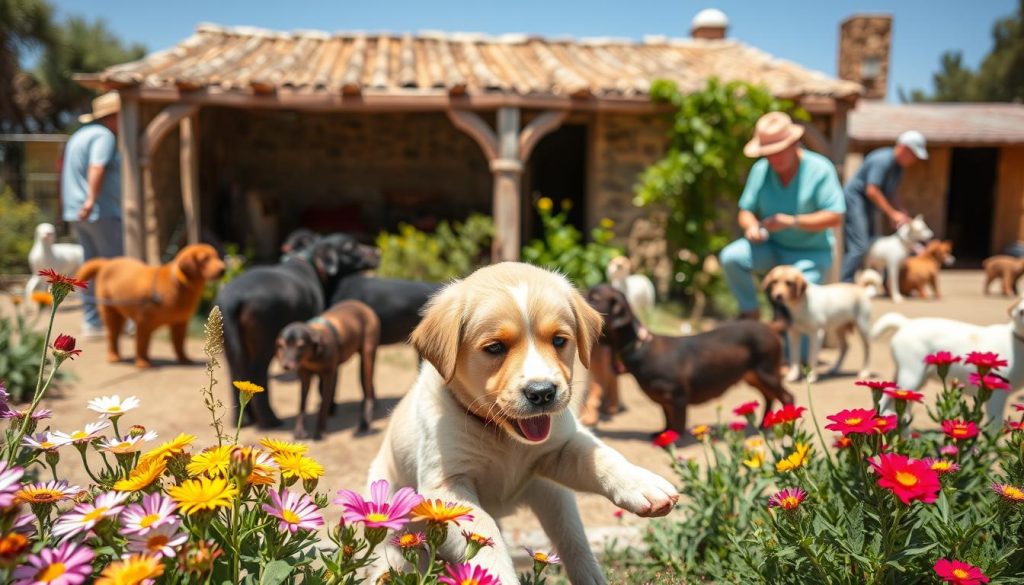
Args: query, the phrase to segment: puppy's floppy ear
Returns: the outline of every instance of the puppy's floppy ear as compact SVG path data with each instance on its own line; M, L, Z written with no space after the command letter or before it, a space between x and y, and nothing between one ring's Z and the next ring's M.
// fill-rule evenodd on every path
M806 277L802 274L796 274L795 277L797 293L797 297L802 297L805 295L808 284Z
M421 356L433 365L447 383L454 377L457 358L462 335L463 315L463 304L462 291L458 281L449 285L433 296L426 306L423 318L411 335L410 342Z
M762 282L761 289L766 292L775 282L777 278L776 274L778 269L774 268L767 273Z
M176 258L176 264L179 270L188 277L195 277L199 268L196 259L196 250L193 248L185 248Z
M576 322L575 327L577 350L580 360L584 367L589 369L591 352L593 346L601 334L603 319L599 312L590 306L578 292L574 290L571 294L571 304Z

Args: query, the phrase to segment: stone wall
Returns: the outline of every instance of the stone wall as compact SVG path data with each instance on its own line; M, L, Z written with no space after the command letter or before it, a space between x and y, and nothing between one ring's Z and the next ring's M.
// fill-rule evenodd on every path
M897 190L900 201L910 214L921 214L939 239L945 237L947 224L946 219L948 203L947 199L950 173L951 149L947 147L930 147L928 160L919 162L904 171L903 179ZM891 227L886 220L882 227L885 233L891 231Z
M855 15L843 21L840 27L838 75L842 79L854 81L862 84L865 88L864 97L870 99L884 99L886 95L890 58L892 19L891 15ZM861 68L866 59L876 59L879 67L878 75L873 79L866 79Z

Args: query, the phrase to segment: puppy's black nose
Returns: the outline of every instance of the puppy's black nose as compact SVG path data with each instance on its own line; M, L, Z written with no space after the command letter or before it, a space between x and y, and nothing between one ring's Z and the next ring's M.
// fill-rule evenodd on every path
M531 404L539 406L549 403L554 399L557 392L555 385L549 381L534 381L527 383L523 391L524 395Z

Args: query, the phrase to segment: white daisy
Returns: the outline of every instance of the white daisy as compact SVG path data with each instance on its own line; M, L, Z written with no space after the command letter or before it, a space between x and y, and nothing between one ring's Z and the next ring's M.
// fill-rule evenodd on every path
M133 396L129 396L122 401L118 394L117 395L96 398L89 401L88 408L106 417L114 417L119 416L130 410L137 408L140 404L139 398Z
M151 441L158 436L154 431L149 431L140 436L126 436L120 439L112 437L105 439L99 443L99 449L108 452L116 454L134 453L140 451L143 447L142 443Z
M100 495L92 502L77 505L69 512L59 517L53 528L52 535L59 537L66 538L89 530L105 518L117 516L123 508L122 504L131 494L129 493L107 492Z
M106 420L93 423L88 423L83 430L76 430L69 433L58 431L54 432L53 436L58 439L66 441L66 443L75 443L77 444L90 442L97 437L97 433L109 427L110 423Z
M160 558L167 558L176 556L176 549L186 542L188 536L180 531L180 525L163 525L149 531L145 534L134 534L130 536L127 546L128 551L150 555Z
M61 437L56 433L42 432L34 435L24 437L22 443L25 446L37 449L50 451L55 450L70 443L71 442L63 437Z

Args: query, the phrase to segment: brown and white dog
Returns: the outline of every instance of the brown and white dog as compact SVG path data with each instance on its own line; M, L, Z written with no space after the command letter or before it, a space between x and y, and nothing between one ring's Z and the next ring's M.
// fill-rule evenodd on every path
M1024 276L1024 258L1019 258L1007 255L997 255L986 259L983 263L985 274L984 294L988 296L991 283L997 280L1001 281L1001 291L1004 296L1016 296L1018 292L1018 282L1021 276Z
M322 436L329 414L333 414L339 367L354 355L359 354L363 397L358 432L368 432L373 416L375 393L373 381L375 358L380 338L380 321L371 308L360 301L344 301L333 306L322 314L308 321L293 322L285 327L278 336L276 355L284 371L297 370L300 382L300 406L294 429L295 439L303 439L309 436L304 424L308 391L313 375L319 377L320 407L312 438L319 440Z
M925 289L926 285L931 287L934 299L940 299L940 292L938 286L938 274L941 268L952 266L955 261L952 251L952 242L948 240L933 240L928 242L920 253L907 259L900 271L899 287L902 294L909 296L915 292L922 299L926 298Z
M792 320L787 330L790 352L790 366L786 376L788 383L800 378L800 335L809 336L808 361L811 368L807 376L807 382L814 382L819 378L815 368L818 362L818 355L827 331L835 331L839 341L839 355L829 374L837 373L845 358L848 348L846 337L850 329L855 329L861 338L864 355L863 366L857 377L865 378L869 376L871 297L874 291L858 284L842 283L819 285L809 282L799 269L788 264L773 268L764 279L762 285L771 302L786 307Z
M148 355L150 338L157 328L168 324L175 355L180 363L190 363L183 350L188 323L194 314L207 281L222 278L226 266L214 248L206 244L193 244L183 248L170 263L160 266L150 266L131 257L97 258L87 261L74 277L81 280L96 280L89 290L95 295L98 309L107 330L108 362L121 361L117 342L127 319L136 323L136 348L135 365L143 369L151 365Z
M478 270L463 280L452 283L433 297L411 339L425 360L416 383L395 409L380 451L370 467L369 480L387 479L393 487L412 486L427 498L471 504L474 519L461 527L493 539L495 546L483 548L473 560L508 585L519 584L512 559L495 520L525 504L533 510L562 560L570 581L576 585L607 582L589 547L572 490L601 494L625 510L646 517L666 515L679 497L671 482L632 464L579 425L571 410L573 365L577 355L584 366L588 366L591 349L600 332L601 318L563 276L523 263L499 263ZM445 560L456 561L462 558L466 541L453 530L440 551ZM405 563L398 550L388 550L381 562Z

